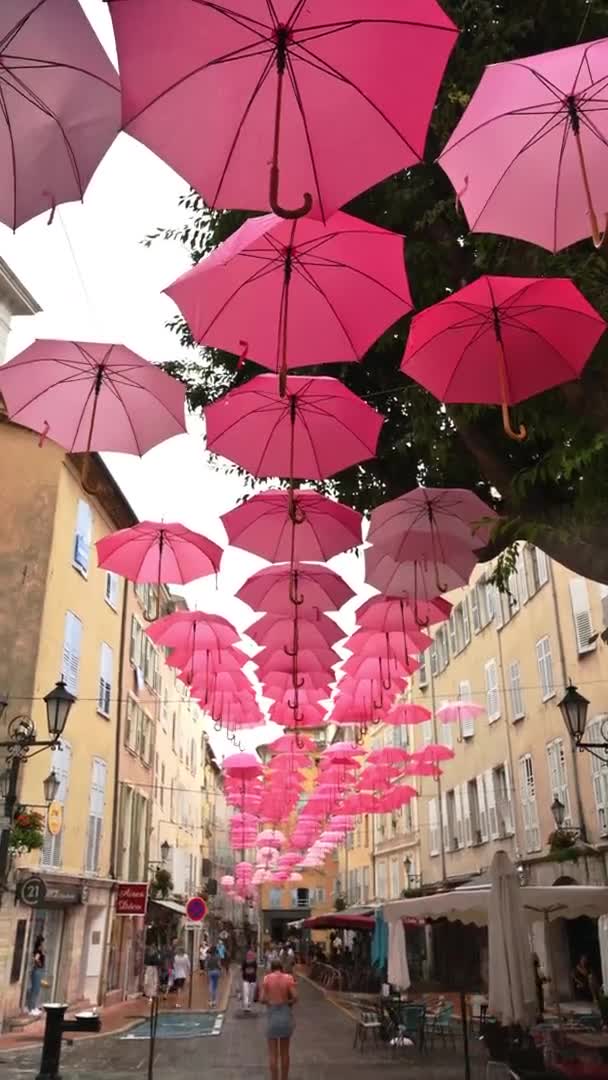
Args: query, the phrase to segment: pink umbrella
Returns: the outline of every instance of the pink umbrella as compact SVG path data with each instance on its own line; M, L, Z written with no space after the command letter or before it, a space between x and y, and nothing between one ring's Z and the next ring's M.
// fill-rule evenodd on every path
M412 755L412 759L421 762L434 764L453 759L455 755L453 750L444 745L431 743L426 746Z
M253 754L247 753L232 754L223 760L222 766L222 770L227 776L236 778L242 780L253 779L262 773L262 766L260 762Z
M183 385L124 346L72 341L38 340L0 368L0 390L5 402L9 418L14 422L31 429L56 442L69 452L116 451L140 455L159 443L186 430L184 416L185 391Z
M381 791L385 790L396 776L402 771L403 767L388 765L370 765L363 769L357 783L357 789L360 791Z
M298 726L314 729L322 728L325 724L327 717L325 709L314 703L307 704L300 700L298 704ZM293 718L294 708L290 708L289 702L277 702L270 708L270 718L273 722L285 727L293 727ZM300 737L297 747L299 751L306 750L307 746L312 740L303 741ZM288 735L284 737L296 740L294 735Z
M343 213L336 213L326 226L309 218L289 223L272 214L247 220L241 228L164 291L177 303L197 343L242 354L285 377L288 368L361 360L374 341L401 316L413 309L405 270L403 237Z
M383 632L361 628L344 641L344 646L359 656L373 656L396 657L406 664L410 663L412 653L417 654L423 652L432 645L432 639L417 629L409 629L404 632L392 631Z
M393 657L388 658L376 656L365 656L355 654L343 663L342 670L348 675L353 676L356 681L368 679L377 681L379 685L387 691L393 688L393 693L397 692L398 687L404 684L406 677L410 670L410 666L406 666Z
M362 793L348 796L341 804L341 809L343 812L356 815L376 812L377 808L377 803L373 795Z
M384 722L393 725L416 725L427 721L432 718L432 713L426 708L422 706L413 704L403 704L395 707L387 712L384 718Z
M437 709L436 716L442 723L456 723L460 725L465 721L476 717L485 713L485 708L478 704L468 701L456 701L454 702L446 702Z
M374 457L383 420L382 416L335 379L324 377L288 376L285 397L280 396L273 375L260 375L237 387L204 409L207 428L207 449L222 455L257 476L277 476L293 480L297 478L315 480L326 478L346 468Z
M324 0L266 2L262 0L234 0L229 7L207 0L193 4L185 0L114 0L110 4L120 64L124 129L155 151L194 187L211 207L273 210L282 216L297 217L311 210L324 219L359 193L385 177L421 161L429 122L441 79L457 35L457 29L435 0L410 0L405 11L392 0L366 0L358 5L355 19L348 0L335 0L329 13ZM416 108L403 110L403 102L416 101ZM201 130L203 140L192 136Z
M404 597L375 596L358 606L356 613L357 622L363 628L386 632L399 631L404 632L410 628L426 627L448 619L452 608L450 602L438 596L426 602L419 599L414 607Z
M237 597L252 608L280 615L293 613L294 604L302 614L315 613L339 608L354 596L354 592L336 572L321 564L296 563L292 570L288 563L267 567L253 574L236 593Z
M472 231L496 233L528 240L555 252L591 234L597 247L602 241L596 210L603 215L607 209L605 189L608 125L604 105L608 56L607 39L488 66L468 106L438 161L452 180Z
M280 754L293 753L296 749L296 743L293 735L283 735L268 745L268 750L274 754ZM308 738L303 740L303 745L297 748L303 753L315 753L316 749L316 745L312 739Z
M467 584L476 561L473 553L462 552L458 560L457 569L450 563L425 559L412 562L399 562L381 549L372 546L365 549L364 555L365 569L365 580L383 593L393 596L403 595L416 605L419 599L428 602L436 593L450 590Z
M368 754L366 759L368 763L379 765L402 765L409 760L410 754L404 748L389 746L374 749Z
M510 424L509 407L543 391L578 378L606 327L604 320L569 279L484 276L419 314L412 322L401 369L442 401L502 405L504 431L514 439L526 438L525 427L516 433Z
M292 492L282 491L268 491L256 495L221 517L231 545L250 551L274 563L284 561L326 561L335 555L361 544L362 515L349 507L311 491L297 490Z
M493 525L498 519L498 515L470 490L455 488L431 488L419 487L401 496L381 505L372 511L368 540L397 556L407 557L408 547L413 558L419 557L419 553L434 551L439 557L444 549L448 554L452 541L459 542L470 548L482 548L489 542Z
M294 688L293 672L270 672L262 683L263 690L266 697L275 697L274 690L281 694L289 691ZM323 691L329 695L330 680L331 676L324 671L319 672L305 672L300 674L297 683L299 689L315 691Z
M139 583L162 583L183 584L218 571L223 551L217 544L177 523L171 524L143 521L138 525L112 533L96 542L99 566Z
M228 620L219 615L206 613L199 611L177 611L157 620L147 627L146 633L155 643L171 648L183 647L193 654L197 649L197 643L203 651L209 648L219 649L235 644L238 640L237 631Z
M322 752L321 757L324 760L331 760L332 763L345 764L350 764L352 760L364 755L365 751L358 745L354 743L345 741L340 741L330 745Z
M401 785L391 787L389 791L380 797L380 812L390 812L399 809L410 802L412 798L417 796L416 789L410 785L400 784Z
M275 779L278 773L295 773L300 777L303 775L300 770L310 767L310 762L309 755L295 751L292 752L274 755L272 759L271 766L267 775ZM298 745L294 741L294 746ZM283 736L288 738L292 736Z
M188 683L198 678L205 677L219 670L233 671L241 670L244 664L248 662L250 658L239 650L232 647L228 647L218 650L211 649L200 650L195 653L183 648L173 650L167 660L168 665L182 669L179 677Z
M46 0L40 3L29 0L5 0L0 12L0 44L2 75L2 159L5 163L4 181L0 193L0 219L12 230L43 211L53 212L60 203L81 200L93 174L118 132L120 124L119 79L77 0Z
M406 765L405 771L405 775L417 777L431 777L437 780L442 774L442 770L435 764L429 761L425 762L418 759L412 761Z
M318 651L311 649L299 648L297 652L297 668L299 672L307 672L320 671L333 677L333 666L340 661L339 655L333 649L326 649ZM264 649L254 657L254 662L257 668L257 676L262 681L272 672L281 672L292 671L295 658L283 649Z
M310 619L298 618L298 641L301 648L326 648L334 644L343 637L343 631L331 618L317 611ZM245 633L260 645L283 648L286 643L292 641L293 633L293 613L284 615L268 614L259 618L247 628Z

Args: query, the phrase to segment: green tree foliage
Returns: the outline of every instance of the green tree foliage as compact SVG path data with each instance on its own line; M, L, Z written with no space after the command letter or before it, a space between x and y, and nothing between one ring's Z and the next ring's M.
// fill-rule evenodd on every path
M530 435L524 444L512 444L503 434L499 408L440 406L432 396L398 372L410 320L405 319L376 342L362 364L326 366L318 371L340 376L350 388L381 410L386 417L377 460L339 475L333 489L339 497L365 510L420 483L471 488L503 511L503 521L488 555L506 550L515 538L528 538L575 571L608 582L608 526L605 522L608 490L608 334L600 344L580 381L541 395L517 408L515 420L526 424ZM462 31L446 74L428 137L426 163L391 178L354 200L347 209L353 214L405 234L407 266L416 310L425 308L484 273L571 277L595 306L608 318L608 266L606 253L595 253L590 240L554 256L533 245L500 237L469 234L446 175L434 162L456 125L487 64L557 49L604 36L608 25L608 2L599 0L444 0L443 5ZM223 352L190 348L184 361L168 368L187 384L191 405L200 407L261 370L249 362L237 371L237 359ZM236 229L248 215L238 212L209 211L195 192L181 199L187 222L178 230L161 229L145 240L172 239L186 246L195 263ZM172 324L185 347L194 345L184 321L177 316Z

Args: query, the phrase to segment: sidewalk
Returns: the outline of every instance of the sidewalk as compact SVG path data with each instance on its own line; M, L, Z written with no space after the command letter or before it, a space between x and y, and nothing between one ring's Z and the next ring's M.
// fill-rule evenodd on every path
M116 1004L99 1008L98 1012L102 1018L102 1029L100 1035L70 1034L70 1038L81 1040L98 1039L104 1035L116 1034L138 1020L148 1016L150 1009L149 1001L142 996ZM20 1031L13 1031L0 1036L0 1053L41 1044L44 1032L45 1020L44 1013L41 1018ZM207 976L198 971L194 973L192 987L192 1010L197 1011L205 1011L209 1008ZM219 994L218 1012L226 1009L230 992L231 976L222 975ZM171 994L166 997L161 998L160 1011L175 1011L175 995ZM180 1000L184 1011L189 1008L188 986L181 994ZM68 1010L67 1015L72 1015L73 1010Z

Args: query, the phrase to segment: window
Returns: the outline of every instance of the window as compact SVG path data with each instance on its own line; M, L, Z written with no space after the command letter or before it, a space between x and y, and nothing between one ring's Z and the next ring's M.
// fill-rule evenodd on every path
M67 611L65 621L63 655L62 673L67 688L72 694L77 695L78 689L82 634L83 629L81 620L71 611Z
M400 748L407 748L408 744L408 733L406 725L394 725L392 733L392 746Z
M525 850L529 853L541 850L541 842L535 786L534 770L532 757L528 754L520 758L520 792L524 829Z
M429 820L429 852L431 856L437 856L440 852L440 832L439 825L438 802L436 798L432 798L429 802L428 806Z
M450 749L453 748L453 723L444 723L442 722L440 727L439 738L439 742ZM447 701L443 700L440 705L447 704Z
M419 655L419 663L420 665L418 673L419 685L422 689L428 685L428 672L427 668L428 650Z
M542 698L543 702L549 700L555 693L551 650L549 638L545 637L536 642L536 650L538 667Z
M161 764L160 779L160 783L159 800L161 808L164 808L164 795L165 787L166 771L166 767L164 763Z
M488 828L490 838L494 839L498 838L499 834L498 818L496 800L496 794L494 784L493 769L487 769L481 778L485 794Z
M458 655L470 643L470 628L468 608L468 601L466 597L463 601L454 607L450 616L449 623L449 632L452 655Z
M391 898L399 898L401 891L399 858L394 856L391 860Z
M602 624L604 628L608 627L608 585L600 584L599 589L602 611Z
M439 659L436 642L435 640L429 649L430 671L432 676L436 677L439 671Z
M472 590L470 595L471 605L471 615L474 633L478 633L488 625L492 620L494 616L494 605L493 586L482 577Z
M173 752L176 752L176 744L177 722L177 718L175 710L172 714L171 742Z
M96 874L99 870L105 799L105 791L107 766L104 760L94 757L92 761L87 844L85 863L85 871Z
M564 748L562 739L556 739L547 744L547 753L549 772L551 803L557 798L561 801L565 808L564 821L565 826L572 824Z
M489 722L493 722L499 718L501 714L498 686L498 674L497 665L495 659L491 659L485 665L486 707Z
M569 587L574 625L578 654L582 655L595 650L596 642L590 640L593 635L593 627L587 585L586 581L581 577L569 579Z
M146 684L152 689L157 690L159 685L158 662L158 654L151 640L146 636L143 643L143 673Z
M130 750L141 758L144 764L149 765L151 761L152 724L149 717L134 698L129 696L127 700L127 715L125 733L125 743Z
M479 842L485 842L489 839L488 816L484 778L483 774L479 774L476 778L477 801L479 821Z
M437 630L434 644L435 644L437 656L437 675L446 669L449 663L450 657L449 648L448 629L444 626L440 626Z
M608 762L603 761L594 754L591 754L591 771L600 836L608 835ZM604 741L601 728L607 717L601 717L593 720L587 727L586 740L591 743L600 743Z
M130 647L130 662L137 668L142 669L143 665L142 657L143 651L143 628L136 618L132 615L131 622Z
M71 747L64 739L51 751L50 771L55 772L59 782L56 801L65 807L68 795L71 758ZM41 865L52 867L60 867L62 863L62 845L64 832L63 828L56 834L51 834L46 828L41 859Z
M375 899L382 900L388 900L387 875L387 865L385 860L379 860L376 865L376 885L377 895Z
M369 866L364 866L362 870L362 902L367 903L370 899L370 870Z
M512 661L508 666L509 691L511 714L513 721L522 719L525 715L524 703L521 685L521 674L519 661Z
M511 791L510 771L507 762L493 769L493 781L499 836L503 837L512 835L514 831Z
M119 576L110 571L107 571L105 577L105 601L116 611L118 606L119 586Z
M474 778L465 785L467 794L466 800L468 805L468 814L470 821L470 830L471 836L470 843L474 845L482 842L479 799L478 793L477 778Z
M460 726L462 738L469 738L474 736L475 732L475 717L471 714L466 714L462 717ZM471 702L472 698L471 693L471 685L469 680L463 680L458 683L458 700L464 703Z
M432 720L428 720L423 722L421 726L422 740L423 746L427 746L432 742L433 736L433 727Z
M412 803L410 801L404 805L402 809L403 831L406 833L412 832L414 828L413 817Z
M528 576L527 575L525 553L525 548L519 547L516 565L516 572L518 583L518 589L521 602L524 606L528 602L529 596Z
M162 728L165 733L168 729L168 716L169 712L168 703L168 690L163 687L162 694L161 723Z
M282 901L282 890L279 888L272 888L270 891L270 895L269 900L271 908L280 908Z
M525 556L529 573L528 578L529 593L532 597L542 586L548 582L549 574L546 554L530 544L526 549Z
M88 572L92 525L92 516L91 509L88 503L81 499L78 503L72 561L75 568L86 577Z
M450 790L442 795L443 828L444 840L444 847L446 851L456 850L459 846L457 835L456 814L456 803L455 790Z
M103 642L101 646L100 661L100 670L97 708L99 713L106 717L110 716L113 670L113 650L107 643Z

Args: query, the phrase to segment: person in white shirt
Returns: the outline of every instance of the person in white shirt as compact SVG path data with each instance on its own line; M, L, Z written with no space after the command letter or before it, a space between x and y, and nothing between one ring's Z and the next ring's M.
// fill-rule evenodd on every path
M179 946L175 954L173 966L174 982L174 986L176 994L176 1008L181 1008L181 995L187 980L190 976L191 972L190 960L183 947Z

